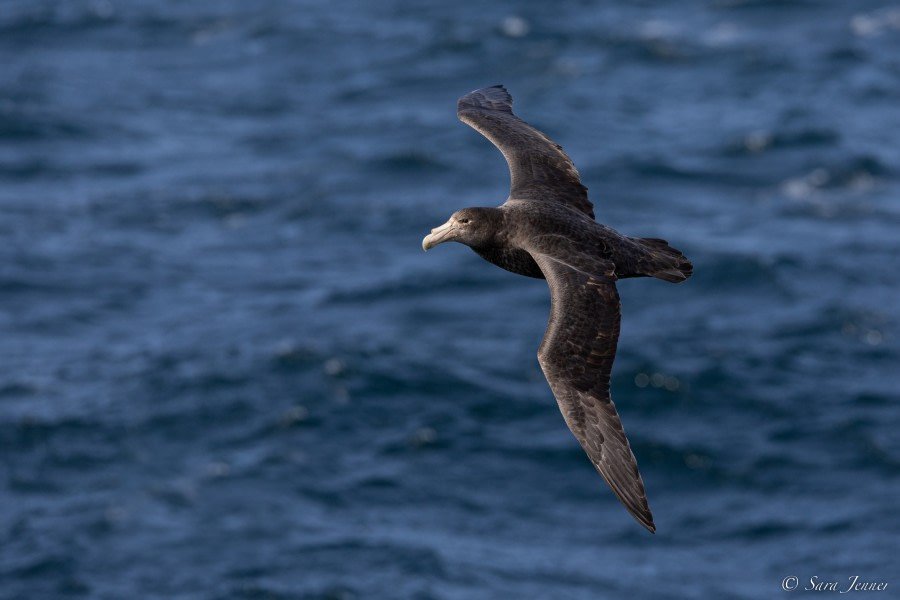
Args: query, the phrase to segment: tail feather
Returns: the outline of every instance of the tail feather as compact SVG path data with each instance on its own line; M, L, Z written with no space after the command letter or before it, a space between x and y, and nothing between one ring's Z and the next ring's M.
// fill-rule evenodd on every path
M692 263L678 250L670 246L667 241L657 238L631 238L636 242L647 252L638 259L636 272L631 276L650 276L674 283L679 283L691 277L693 270Z

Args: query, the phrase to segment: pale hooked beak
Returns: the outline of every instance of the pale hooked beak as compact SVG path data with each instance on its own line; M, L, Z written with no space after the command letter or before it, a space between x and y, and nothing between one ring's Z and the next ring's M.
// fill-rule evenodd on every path
M443 242L452 240L456 231L456 225L455 220L452 218L439 227L432 229L430 234L423 239L422 244L423 250L426 251L435 246Z

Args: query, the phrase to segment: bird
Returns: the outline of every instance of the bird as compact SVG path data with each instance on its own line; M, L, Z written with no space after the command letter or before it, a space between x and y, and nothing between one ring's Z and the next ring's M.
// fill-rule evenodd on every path
M652 534L657 531L637 463L610 393L610 375L616 353L620 327L620 301L616 283L622 278L651 277L680 284L693 274L692 262L662 239L630 237L596 221L593 208L576 167L560 145L512 113L512 97L502 84L469 92L458 100L457 117L491 141L505 157L510 171L510 195L500 207L469 207L454 212L447 222L431 230L421 243L424 251L446 242L461 242L489 262L513 273L548 281L551 303L548 325L538 351L538 361L567 425L593 465L629 513Z

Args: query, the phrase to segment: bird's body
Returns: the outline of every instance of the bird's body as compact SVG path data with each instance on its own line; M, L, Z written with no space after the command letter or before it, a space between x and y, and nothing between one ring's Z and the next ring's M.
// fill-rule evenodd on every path
M669 258L676 256L683 259L681 253L670 248L663 240L628 237L580 212L563 205L541 204L511 198L495 210L499 213L494 218L498 224L496 237L484 245L470 247L489 262L514 273L542 279L546 278L533 257L525 247L538 245L547 250L557 246L612 262L618 279L645 276L653 276L666 279ZM678 282L686 278L676 272L672 274Z
M551 313L546 333L538 353L539 361L567 423L598 471L633 516L653 533L655 529L642 480L610 394L609 383L619 332L620 311L616 281L621 278L650 276L673 282L681 282L692 275L691 262L661 239L629 237L595 221L592 204L572 162L559 145L512 114L512 99L501 85L472 92L459 100L458 117L490 139L506 156L511 176L510 197L498 208L468 208L459 211L422 241L425 250L448 240L466 244L486 260L513 273L547 280L551 293Z

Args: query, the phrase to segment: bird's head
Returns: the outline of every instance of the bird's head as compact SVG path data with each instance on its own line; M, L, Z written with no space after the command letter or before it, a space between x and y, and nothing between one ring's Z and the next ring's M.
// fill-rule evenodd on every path
M425 251L441 243L451 241L462 243L473 248L478 248L490 246L495 242L495 238L501 227L502 217L501 211L496 208L465 208L453 214L447 222L440 226L431 230L430 234L423 239L422 246Z

